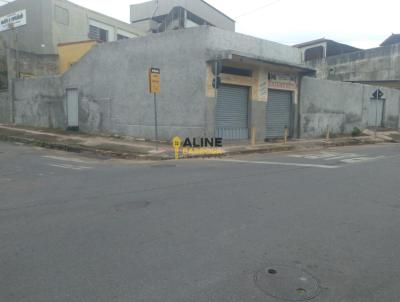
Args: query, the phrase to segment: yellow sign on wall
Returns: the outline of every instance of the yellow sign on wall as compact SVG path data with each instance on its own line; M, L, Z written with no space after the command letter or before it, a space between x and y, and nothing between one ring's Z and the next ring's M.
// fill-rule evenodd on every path
M149 71L149 87L150 93L160 93L160 88L161 72L159 68L150 68Z

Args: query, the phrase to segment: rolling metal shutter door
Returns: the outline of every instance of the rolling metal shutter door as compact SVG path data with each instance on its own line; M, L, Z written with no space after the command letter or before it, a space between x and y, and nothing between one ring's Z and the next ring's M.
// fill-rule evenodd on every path
M216 136L229 140L249 139L248 120L248 104L249 90L247 87L226 85L221 85L218 91L218 96L216 108Z
M268 97L268 101L266 105L266 121L265 136L267 139L284 138L284 131L285 127L291 128L291 117L292 97L292 93L289 91L269 90Z

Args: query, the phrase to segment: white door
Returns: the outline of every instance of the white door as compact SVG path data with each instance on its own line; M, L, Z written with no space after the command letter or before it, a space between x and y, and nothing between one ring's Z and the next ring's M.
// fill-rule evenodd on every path
M79 97L78 90L76 89L67 89L67 127L68 129L77 130L79 127Z

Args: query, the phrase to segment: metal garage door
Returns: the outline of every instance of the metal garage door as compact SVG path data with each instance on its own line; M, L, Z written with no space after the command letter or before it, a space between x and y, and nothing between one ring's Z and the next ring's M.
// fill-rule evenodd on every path
M290 134L292 125L292 92L288 91L274 90L269 90L268 97L268 101L266 105L266 120L265 137L268 139L284 138L284 133L285 127L288 127Z
M373 127L377 126L378 127L382 127L383 125L384 104L384 100L370 100L368 104L368 125L369 127Z
M248 120L248 104L249 90L247 87L227 85L221 85L218 91L218 96L216 108L216 136L229 140L249 139Z

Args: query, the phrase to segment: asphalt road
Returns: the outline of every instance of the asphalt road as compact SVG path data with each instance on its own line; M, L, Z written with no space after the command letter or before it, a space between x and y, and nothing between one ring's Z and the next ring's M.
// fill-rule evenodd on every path
M153 301L248 302L300 301L316 296L312 301L358 302L379 301L400 302L400 146L395 144L331 149L320 152L261 154L214 160L191 160L160 162L142 162L105 160L23 146L0 143L0 302L73 302Z

